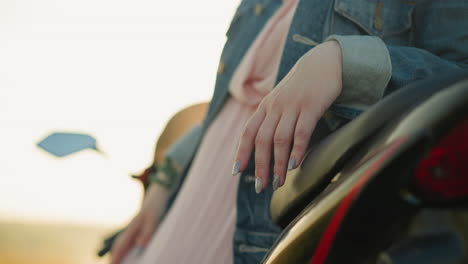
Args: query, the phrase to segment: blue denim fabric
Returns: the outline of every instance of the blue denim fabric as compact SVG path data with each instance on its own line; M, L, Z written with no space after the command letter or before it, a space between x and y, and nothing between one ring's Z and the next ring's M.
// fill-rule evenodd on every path
M418 79L460 68L467 68L468 58L468 0L433 1L427 0L300 0L289 31L279 67L278 81L282 79L302 55L332 35L341 45L343 56L343 97L329 109L328 117L335 115L339 118L353 119L378 99ZM269 213L269 204L272 192L271 186L257 196L254 189L254 165L252 159L248 168L240 177L237 200L237 221L234 239L234 263L259 263L268 249L273 243L280 229L272 223ZM205 131L222 107L228 95L228 84L235 70L248 48L269 18L281 4L283 0L242 0L227 32L227 40L221 58L224 70L218 73L213 97L201 131ZM185 170L180 175L178 183L173 186L167 208L170 208L190 165L190 160L180 163ZM380 50L388 60L377 61L364 52L368 50ZM382 75L378 82L367 80L375 74ZM370 100L360 100L363 94L369 95ZM254 11L259 4L263 7L260 13ZM176 148L183 150L183 143L178 143ZM192 139L197 145L200 137ZM325 120L327 124L331 124L333 120Z
M256 193L254 185L255 179L254 173L255 171L254 159L251 159L246 169L240 176L237 199L237 214L236 229L233 242L234 263L259 263L276 239L281 229L271 221L269 206L273 190L271 184L259 194Z

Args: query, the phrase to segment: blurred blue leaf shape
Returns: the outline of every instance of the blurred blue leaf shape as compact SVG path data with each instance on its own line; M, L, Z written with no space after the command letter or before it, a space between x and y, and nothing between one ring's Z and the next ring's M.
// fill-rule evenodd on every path
M56 132L49 135L37 144L39 147L53 155L59 157L63 157L80 151L86 149L90 149L95 150L99 152L96 143L96 139L89 135L85 134Z

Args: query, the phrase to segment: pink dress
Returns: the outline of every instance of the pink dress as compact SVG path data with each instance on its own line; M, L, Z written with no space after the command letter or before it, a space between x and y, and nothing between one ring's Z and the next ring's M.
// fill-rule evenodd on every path
M234 232L236 215L236 198L238 177L232 176L231 171L240 135L246 122L253 113L264 96L270 92L274 85L278 70L279 64L287 33L298 0L285 0L282 5L266 25L246 54L233 76L229 88L231 96L205 134L193 163L176 199L164 220L159 226L148 246L141 255L137 256L134 251L129 253L123 263L127 264L172 263L232 263L232 240Z

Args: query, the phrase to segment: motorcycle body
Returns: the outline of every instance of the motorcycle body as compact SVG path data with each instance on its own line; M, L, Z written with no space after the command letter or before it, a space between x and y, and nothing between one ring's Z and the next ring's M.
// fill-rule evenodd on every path
M288 263L334 264L339 263L399 263L465 263L467 254L462 233L442 219L453 211L468 212L468 72L460 71L414 83L392 94L314 146L299 168L289 173L285 185L274 193L270 209L273 220L285 229L262 262L267 264Z

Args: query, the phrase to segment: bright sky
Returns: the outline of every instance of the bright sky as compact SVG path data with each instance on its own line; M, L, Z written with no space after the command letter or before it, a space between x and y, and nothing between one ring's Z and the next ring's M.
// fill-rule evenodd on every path
M0 6L0 219L45 220L121 225L133 215L139 206L141 195L140 186L128 177L129 173L139 171L150 163L156 138L169 117L181 108L196 102L209 100L213 88L218 59L225 40L224 34L239 0L169 1L147 0L1 0ZM53 131L86 132L97 138L99 147L108 155L103 156L91 151L86 151L61 159L56 159L36 147L37 142Z

